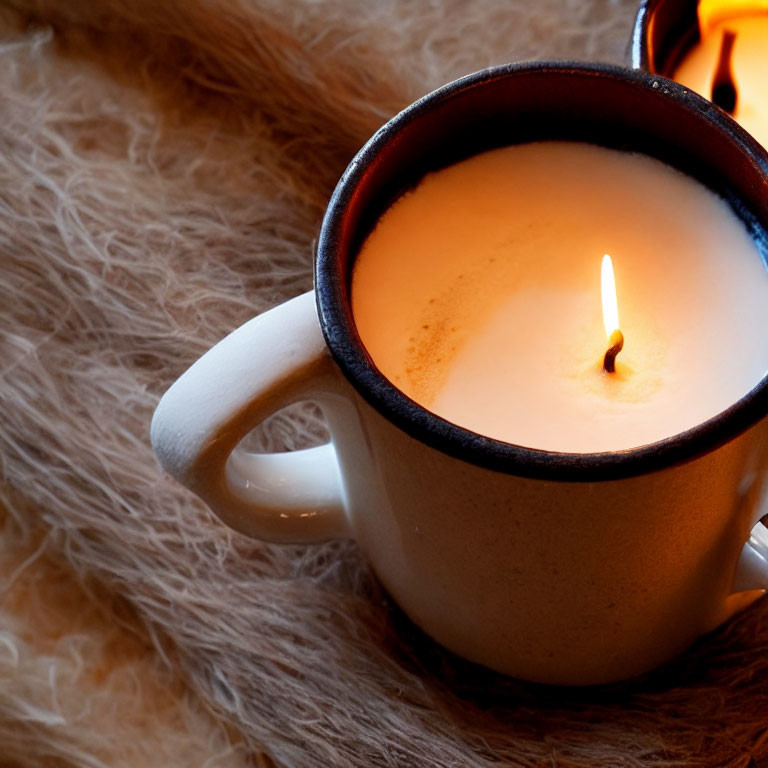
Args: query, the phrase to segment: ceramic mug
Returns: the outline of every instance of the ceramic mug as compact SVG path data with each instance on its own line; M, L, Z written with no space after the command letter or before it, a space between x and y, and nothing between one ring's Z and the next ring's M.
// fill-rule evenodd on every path
M317 244L314 290L247 322L197 361L165 394L153 418L152 443L165 469L206 501L225 523L247 535L272 542L312 542L342 537L356 538L386 589L419 626L457 654L519 678L555 684L594 684L631 677L665 662L759 596L768 584L767 548L755 524L767 508L763 497L768 469L768 380L764 380L728 410L683 434L634 450L597 454L548 453L497 441L449 423L410 400L375 368L356 331L350 307L350 271L361 242L394 197L429 171L490 148L533 139L573 139L646 152L694 176L729 198L763 248L768 214L768 156L741 129L705 101L668 81L609 66L542 63L506 66L470 75L418 100L379 130L355 157L332 195ZM327 445L293 453L251 454L238 446L248 431L286 404L316 400L327 418L332 438Z

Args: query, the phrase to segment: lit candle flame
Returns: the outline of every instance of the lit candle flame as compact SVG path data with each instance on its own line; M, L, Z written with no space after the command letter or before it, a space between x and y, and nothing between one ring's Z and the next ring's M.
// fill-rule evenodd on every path
M702 34L709 32L720 23L745 15L757 15L763 13L768 14L768 0L699 0L698 11L699 26Z
M610 339L613 332L619 329L619 322L617 300L614 273L610 255L605 254L602 261L601 276L602 304L604 325L607 338Z
M607 253L603 258L601 273L601 283L604 327L608 338L608 347L603 360L603 370L612 375L615 371L615 363L616 357L624 347L624 338L619 326L618 310L614 275L611 258Z

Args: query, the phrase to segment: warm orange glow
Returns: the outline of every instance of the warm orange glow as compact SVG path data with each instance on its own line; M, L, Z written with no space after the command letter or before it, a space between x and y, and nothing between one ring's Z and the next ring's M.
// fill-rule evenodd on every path
M606 336L610 339L612 333L619 329L619 321L616 291L614 274L611 257L607 254L603 256L601 272L601 282L602 298L603 318Z
M741 16L753 16L763 14L768 14L768 0L700 0L698 7L698 13L699 25L702 35L709 32L717 25Z

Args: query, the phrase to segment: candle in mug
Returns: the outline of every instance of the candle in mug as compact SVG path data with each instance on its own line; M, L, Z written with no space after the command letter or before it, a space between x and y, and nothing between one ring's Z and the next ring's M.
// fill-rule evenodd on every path
M492 150L430 174L385 211L359 253L353 274L352 309L361 338L378 369L409 397L445 419L483 435L535 449L583 453L629 449L674 435L717 415L750 391L768 371L768 271L746 227L726 202L697 181L648 156L572 142L538 142ZM623 345L610 374L603 365L609 342L601 305L601 263L605 253L613 256Z
M698 11L701 40L689 50L673 74L675 80L712 100L727 111L761 143L768 146L768 79L765 75L768 62L768 2L764 0L701 0Z

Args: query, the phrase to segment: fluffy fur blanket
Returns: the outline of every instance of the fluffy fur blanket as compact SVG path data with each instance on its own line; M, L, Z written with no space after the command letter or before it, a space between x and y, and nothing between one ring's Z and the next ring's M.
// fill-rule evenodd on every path
M84 768L450 766L751 766L768 758L768 605L760 603L669 668L639 683L589 691L558 691L522 685L453 658L413 628L383 594L352 542L302 548L269 546L238 537L157 468L148 443L149 418L162 391L206 348L247 318L311 286L311 247L329 192L352 155L375 128L410 100L450 79L493 63L543 57L624 60L635 4L633 0L386 0L366 3L343 0L0 0L0 579L0 766L76 766ZM278 415L255 438L263 445L294 447L323 435L316 413L307 410Z

